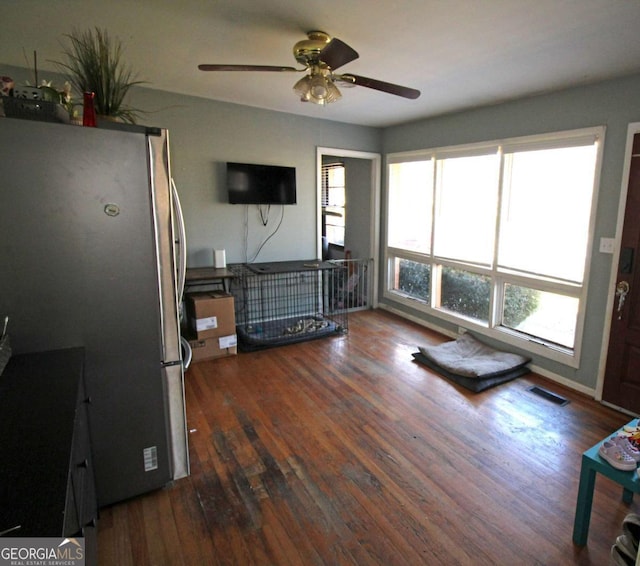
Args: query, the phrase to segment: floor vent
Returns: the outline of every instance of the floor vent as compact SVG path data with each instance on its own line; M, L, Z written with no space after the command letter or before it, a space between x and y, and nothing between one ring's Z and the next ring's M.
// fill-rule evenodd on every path
M563 406L569 403L570 401L552 392L538 386L532 386L528 388L528 392L529 391L544 398L553 403L558 405Z

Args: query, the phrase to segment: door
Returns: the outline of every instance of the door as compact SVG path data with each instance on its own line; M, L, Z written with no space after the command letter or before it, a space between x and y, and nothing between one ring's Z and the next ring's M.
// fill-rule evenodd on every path
M602 395L603 401L635 413L640 413L640 263L638 255L640 251L640 167L640 132L633 136L623 229L620 247L620 253L615 284L616 294L611 316L611 326Z
M346 174L346 207L345 248L352 250L352 257L374 258L371 279L373 283L371 290L371 308L377 308L377 298L380 214L381 172L381 155L376 153L317 147L317 257L322 257L322 170L323 158L328 157L338 158L345 162Z

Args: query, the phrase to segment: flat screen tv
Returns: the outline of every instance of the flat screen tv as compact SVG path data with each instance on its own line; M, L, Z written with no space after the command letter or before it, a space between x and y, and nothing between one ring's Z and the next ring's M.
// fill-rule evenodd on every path
M294 167L227 162L226 166L227 176L227 183L229 203L234 204L255 204L259 205L272 204L291 205L296 203L296 171Z

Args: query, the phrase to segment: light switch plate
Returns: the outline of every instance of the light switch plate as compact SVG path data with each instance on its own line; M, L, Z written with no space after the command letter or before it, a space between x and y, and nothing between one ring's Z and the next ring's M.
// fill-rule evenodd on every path
M611 254L614 252L615 240L614 238L609 238L601 237L600 242L599 251L602 253L606 253Z

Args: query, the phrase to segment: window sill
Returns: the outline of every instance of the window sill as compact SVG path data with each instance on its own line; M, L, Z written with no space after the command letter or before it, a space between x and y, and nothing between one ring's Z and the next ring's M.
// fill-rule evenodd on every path
M441 310L431 308L425 301L404 295L387 289L382 297L392 303L401 304L413 311L409 316L422 320L426 323L441 328L445 334L451 334L449 325L454 325L453 334L457 334L463 329L512 346L532 356L536 356L559 363L576 370L580 367L579 354L570 349L531 338L515 331L502 327L489 328L488 326L470 319L453 315ZM449 323L441 326L439 321Z

